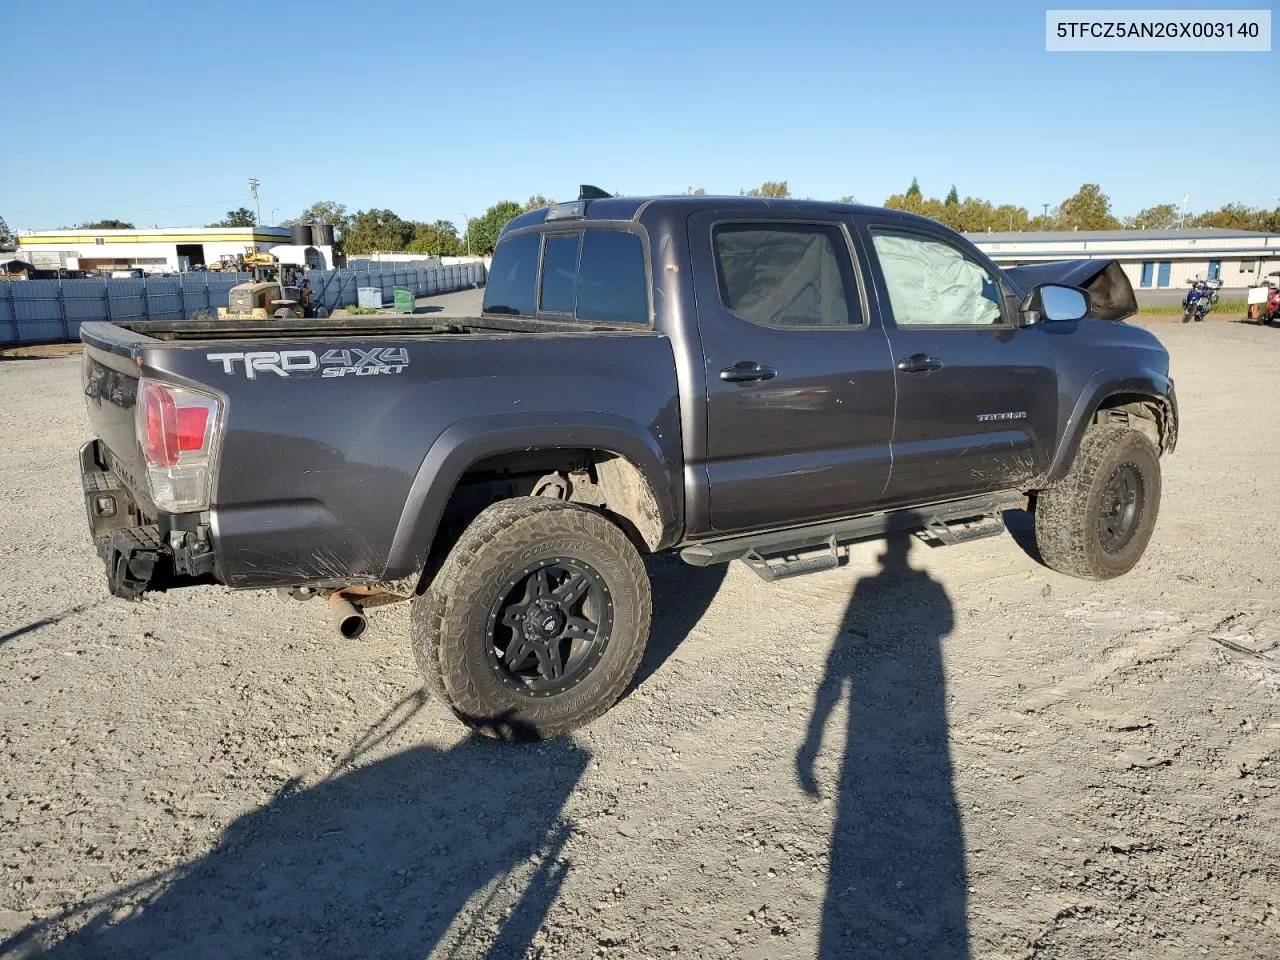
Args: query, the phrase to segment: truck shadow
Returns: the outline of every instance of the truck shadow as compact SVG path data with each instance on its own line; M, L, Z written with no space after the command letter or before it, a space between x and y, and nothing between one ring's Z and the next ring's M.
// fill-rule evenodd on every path
M842 698L847 704L847 737L838 769L834 771L835 810L818 955L821 960L868 957L901 958L967 958L970 954L966 915L967 895L964 838L952 781L941 643L954 627L953 607L942 585L909 564L910 535L890 534L879 572L858 581L828 659L825 675L816 694L806 738L796 755L797 778L807 794L819 797L818 759L825 729Z
M1035 533L1035 518L1031 512L1024 510L1005 510L1002 515L1008 532L1017 545L1031 558L1043 566L1044 561L1036 544Z
M653 600L653 618L650 639L639 667L628 689L628 694L649 679L674 652L701 620L718 592L727 574L727 564L718 564L707 567L696 567L686 564L673 555L660 555L646 559Z
M361 758L402 726L426 699L417 692L372 728L326 780L305 788L290 780L269 802L231 822L210 854L23 930L0 945L0 956L65 958L136 957L352 957L421 958L438 949L497 958L525 956L569 869L564 849L571 830L560 814L590 756L567 738L522 748L471 737L446 750L421 745L366 764ZM78 928L62 940L55 933L68 924Z

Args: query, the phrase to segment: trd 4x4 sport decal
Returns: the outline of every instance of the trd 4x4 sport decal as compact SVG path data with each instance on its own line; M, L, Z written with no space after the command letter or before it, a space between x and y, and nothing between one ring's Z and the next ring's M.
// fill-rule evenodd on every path
M208 361L222 364L223 372L230 375L242 373L249 379L254 379L263 374L272 374L283 377L312 373L319 370L322 377L360 376L398 374L404 371L409 361L406 348L376 347L368 350L354 347L339 349L329 349L318 355L316 351L299 349L275 351L225 352L205 354Z

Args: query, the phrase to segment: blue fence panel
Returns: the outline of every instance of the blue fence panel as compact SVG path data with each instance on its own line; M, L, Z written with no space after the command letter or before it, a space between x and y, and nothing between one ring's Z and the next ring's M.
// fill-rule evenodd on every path
M9 343L18 341L17 328L11 299L12 281L0 281L0 343Z
M147 315L150 320L174 321L188 319L188 315L184 311L181 294L181 280L177 277L151 277L143 280L147 306Z
M0 343L76 340L81 323L94 321L187 320L227 305L229 289L250 279L251 275L198 272L181 275L144 278L11 281L0 282ZM367 286L380 288L385 303L391 300L395 286L408 287L418 296L430 296L476 286L484 282L486 274L483 264L429 267L415 263L362 261L346 269L310 271L306 274L318 303L331 312L357 302L357 288Z
M116 279L107 281L108 308L110 319L114 322L126 322L146 319L147 315L144 282L140 279Z
M8 281L15 285L11 292L19 342L56 341L69 339L62 312L60 293L61 280L35 280L31 281Z
M67 335L69 339L78 339L80 326L84 322L107 320L107 280L94 278L64 281L61 288L62 306L66 319Z

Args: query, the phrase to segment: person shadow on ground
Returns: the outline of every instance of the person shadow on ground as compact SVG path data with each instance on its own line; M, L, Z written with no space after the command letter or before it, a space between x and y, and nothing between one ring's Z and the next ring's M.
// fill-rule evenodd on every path
M406 722L426 699L419 691L387 714L325 781L303 789L291 780L271 801L231 822L212 851L196 860L22 931L0 944L2 957L97 958L423 958L438 949L454 956L525 957L569 869L565 850L571 827L560 813L588 763L589 753L566 738L536 745L499 744L474 735L445 750L421 745L363 765L359 759ZM63 940L55 935L64 924L78 928Z
M965 849L959 812L953 789L941 644L954 627L953 607L942 585L909 564L910 534L890 534L878 573L858 581L833 646L815 700L806 738L795 758L800 785L812 798L820 795L817 763L827 722L843 697L848 707L846 744L835 782L835 810L818 955L821 960L873 957L927 960L969 957Z

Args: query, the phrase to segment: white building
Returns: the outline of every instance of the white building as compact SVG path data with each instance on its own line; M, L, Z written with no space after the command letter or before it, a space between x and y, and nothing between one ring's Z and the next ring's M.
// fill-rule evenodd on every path
M1243 296L1243 291L1280 267L1280 234L1212 228L1155 230L1055 231L968 234L968 238L999 265L1009 267L1030 263L1076 259L1117 259L1140 298L1164 290L1184 292L1189 278L1222 279L1224 290Z
M183 227L139 230L101 230L79 229L18 231L18 257L44 269L61 267L99 273L137 268L149 273L173 273L199 266L218 264L222 257L242 256L255 252L271 252L283 261L321 267L333 267L332 247L294 247L290 229L282 227Z

